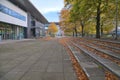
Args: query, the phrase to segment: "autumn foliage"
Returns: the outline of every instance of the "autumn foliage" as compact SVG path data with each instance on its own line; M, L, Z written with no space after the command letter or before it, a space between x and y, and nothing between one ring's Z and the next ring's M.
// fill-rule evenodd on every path
M56 33L57 31L58 33L58 29L55 23L52 22L49 26L48 29L48 33L51 35L55 35Z
M89 38L92 34L92 36L96 36L96 38L100 38L104 37L108 34L110 34L110 32L114 29L116 24L115 24L117 20L118 22L118 26L120 23L120 16L119 18L120 12L120 5L116 5L119 4L120 4L120 0L64 0L64 7L61 11L60 19L60 23L65 33L67 32L71 32L77 36L77 34L79 34L83 37L85 36L89 36ZM115 17L117 16L118 16L116 20Z

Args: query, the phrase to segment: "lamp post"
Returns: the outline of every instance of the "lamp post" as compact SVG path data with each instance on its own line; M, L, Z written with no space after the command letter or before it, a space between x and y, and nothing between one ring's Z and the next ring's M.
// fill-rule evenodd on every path
M116 41L118 37L117 36L118 23L118 0L116 0L116 28L115 32L116 36L115 35L115 39Z

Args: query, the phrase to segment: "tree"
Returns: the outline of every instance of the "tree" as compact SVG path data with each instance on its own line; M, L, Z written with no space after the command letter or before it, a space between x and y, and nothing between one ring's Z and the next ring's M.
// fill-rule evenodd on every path
M74 0L73 4L72 2L71 15L70 13L71 17L70 17L75 23L76 25L76 23L79 24L81 27L82 38L84 35L84 27L86 22L89 18L88 19L88 15L90 15L88 10L87 12L87 7L85 2L83 2L87 0L81 1L83 0ZM76 28L79 27L78 25ZM85 14L86 13L88 14Z
M70 14L68 9L62 9L60 15L61 13L60 18L60 24L61 28L64 32L68 34L73 32L74 34L74 30L73 27L74 29L74 24L70 22L69 18L70 20L69 16L70 18Z
M77 25L79 20L82 31L82 34L87 31L83 31L85 30L84 27L85 25L85 27L90 25L92 24L91 23L96 25L96 27L94 26L92 27L95 27L96 31L93 31L93 33L96 32L96 38L100 38L104 31L106 31L106 29L107 29L107 33L108 32L112 29L113 25L112 27L111 24L112 26L114 21L114 27L116 22L115 15L117 10L117 20L119 20L120 18L120 5L118 5L117 5L117 9L116 6L116 1L117 1L117 4L119 4L120 4L120 1L120 0L90 0L89 1L87 0L64 0L65 2L65 7L69 6L70 4L71 6L72 7L68 8L70 15L69 19L72 23L76 24L77 22ZM106 28L110 28L111 29L108 29ZM90 24L88 24L89 22Z
M57 31L58 33L58 29L55 23L52 22L49 26L48 29L48 33L51 35L55 35L56 33Z
M88 10L91 9L89 10L94 11L92 12L94 13L90 12L92 15L93 13L96 18L96 38L100 38L101 37L100 32L103 32L102 28L103 29L102 27L107 24L112 20L110 19L114 19L115 11L115 0L90 0L91 4L90 2L91 6L89 6ZM120 0L117 0L119 4ZM102 19L102 15L106 15L103 17ZM119 6L120 8L120 5Z
M60 13L60 25L62 30L64 31L66 28L66 27L70 27L68 26L69 24L68 25L69 21L68 23L69 19L68 21L69 18L69 11L66 9L62 9Z

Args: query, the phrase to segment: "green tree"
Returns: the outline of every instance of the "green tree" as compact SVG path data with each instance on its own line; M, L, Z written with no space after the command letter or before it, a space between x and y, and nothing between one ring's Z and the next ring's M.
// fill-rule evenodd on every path
M72 5L72 7L68 8L70 12L70 16L69 18L71 19L69 19L71 22L76 24L76 21L78 24L78 20L79 21L82 28L82 33L87 31L84 31L84 26L88 25L89 21L91 26L91 21L94 25L95 22L96 26L96 38L100 38L103 33L106 29L107 25L108 27L108 28L112 29L113 22L115 22L115 17L116 9L116 0L91 0L87 1L89 0L64 0L65 2L65 6L70 5ZM120 5L117 6L118 8L117 7L118 15L118 20L120 20L120 16L119 18L120 12ZM118 2L117 3L120 4L120 0L117 0Z

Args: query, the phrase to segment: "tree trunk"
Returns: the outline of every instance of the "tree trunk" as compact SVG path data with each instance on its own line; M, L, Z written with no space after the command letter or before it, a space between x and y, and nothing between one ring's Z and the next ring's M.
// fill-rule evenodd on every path
M75 27L75 35L77 38L77 29Z
M101 0L100 0L97 7L97 11L96 24L96 38L100 38L100 17L101 11L100 10Z
M84 24L82 20L81 19L80 23L82 30L82 37L84 37Z
M75 23L75 35L77 38L77 28Z
M73 32L73 38L74 36L74 30Z
M82 37L84 37L84 26L82 26Z
M84 25L82 21L81 20L81 24L80 22L82 29L82 37L84 37Z
M102 22L101 29L101 36L103 36L103 24Z

